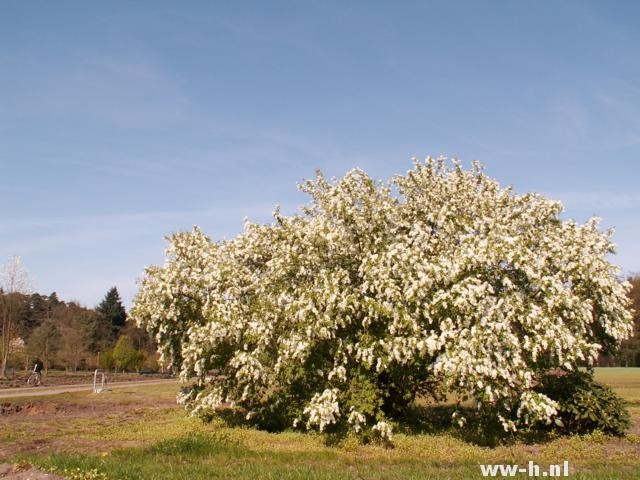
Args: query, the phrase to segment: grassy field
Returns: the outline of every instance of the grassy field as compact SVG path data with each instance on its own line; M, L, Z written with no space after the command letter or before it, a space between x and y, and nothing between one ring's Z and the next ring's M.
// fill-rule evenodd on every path
M609 369L598 370L598 379L610 385L629 402L635 426L624 439L611 438L598 434L580 437L561 438L542 444L517 443L491 448L479 446L463 440L453 432L413 435L395 435L393 448L371 445L360 445L350 439L335 446L328 446L321 436L288 432L275 434L244 428L231 428L221 423L204 424L186 416L174 403L176 386L148 386L141 389L124 389L99 395L74 393L39 399L26 399L4 404L0 424L0 460L27 463L77 479L208 479L212 478L345 479L451 479L483 478L478 464L518 464L524 466L531 460L542 467L569 461L571 478L640 479L640 369Z

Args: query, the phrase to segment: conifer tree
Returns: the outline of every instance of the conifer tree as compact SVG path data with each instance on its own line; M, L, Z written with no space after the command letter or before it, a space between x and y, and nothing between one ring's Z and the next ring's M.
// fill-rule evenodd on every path
M124 327L127 316L126 311L116 287L114 286L108 291L103 300L95 310L111 325L112 331L115 336Z

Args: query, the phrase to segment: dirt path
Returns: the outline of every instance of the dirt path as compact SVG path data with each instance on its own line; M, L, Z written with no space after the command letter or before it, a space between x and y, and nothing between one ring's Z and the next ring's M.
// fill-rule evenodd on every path
M64 480L64 478L54 474L46 473L36 469L29 465L22 465L0 464L0 478L6 480Z
M94 384L76 384L74 385L58 385L50 387L45 386L41 387L16 388L4 389L0 389L0 399L26 397L35 397L60 394L62 393L92 390ZM176 379L164 379L162 380L156 380L136 381L108 383L107 389L143 386L152 385L176 383Z

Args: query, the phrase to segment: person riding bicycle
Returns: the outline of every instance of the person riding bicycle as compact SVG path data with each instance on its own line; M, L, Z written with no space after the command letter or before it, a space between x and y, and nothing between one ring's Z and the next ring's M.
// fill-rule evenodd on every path
M34 384L39 385L41 382L41 373L43 369L44 366L42 361L37 357L36 357L34 361L34 367L33 372L36 378L36 383Z

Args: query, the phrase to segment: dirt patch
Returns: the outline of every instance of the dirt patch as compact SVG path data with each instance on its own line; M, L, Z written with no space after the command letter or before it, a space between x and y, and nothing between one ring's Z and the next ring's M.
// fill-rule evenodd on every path
M33 404L35 403L14 404L7 402L0 404L0 416L19 415L30 416L48 414L53 414L63 408L63 406L54 404L50 402L46 403L45 402Z
M0 404L0 416L6 416L14 414L20 414L26 406L18 404L14 404L7 402L3 402L5 403Z
M128 424L139 426L142 419L160 417L180 408L176 403L174 386L170 385L159 391L143 389L139 390L113 390L100 395L88 393L75 394L66 398L4 400L0 402L0 461L6 461L18 454L48 455L56 452L73 451L79 453L101 453L116 448L133 446L137 442L114 440L98 440L92 436L93 429L101 429L108 432L110 428L118 429Z
M85 404L58 402L45 401L41 402L36 402L18 403L4 402L0 404L0 417L19 416L36 416L45 415L49 416L54 415L61 416L59 415L71 414L96 410L96 406Z
M13 465L9 464L0 464L0 478L6 480L64 480L64 478L57 475L41 471L28 464L17 464Z

